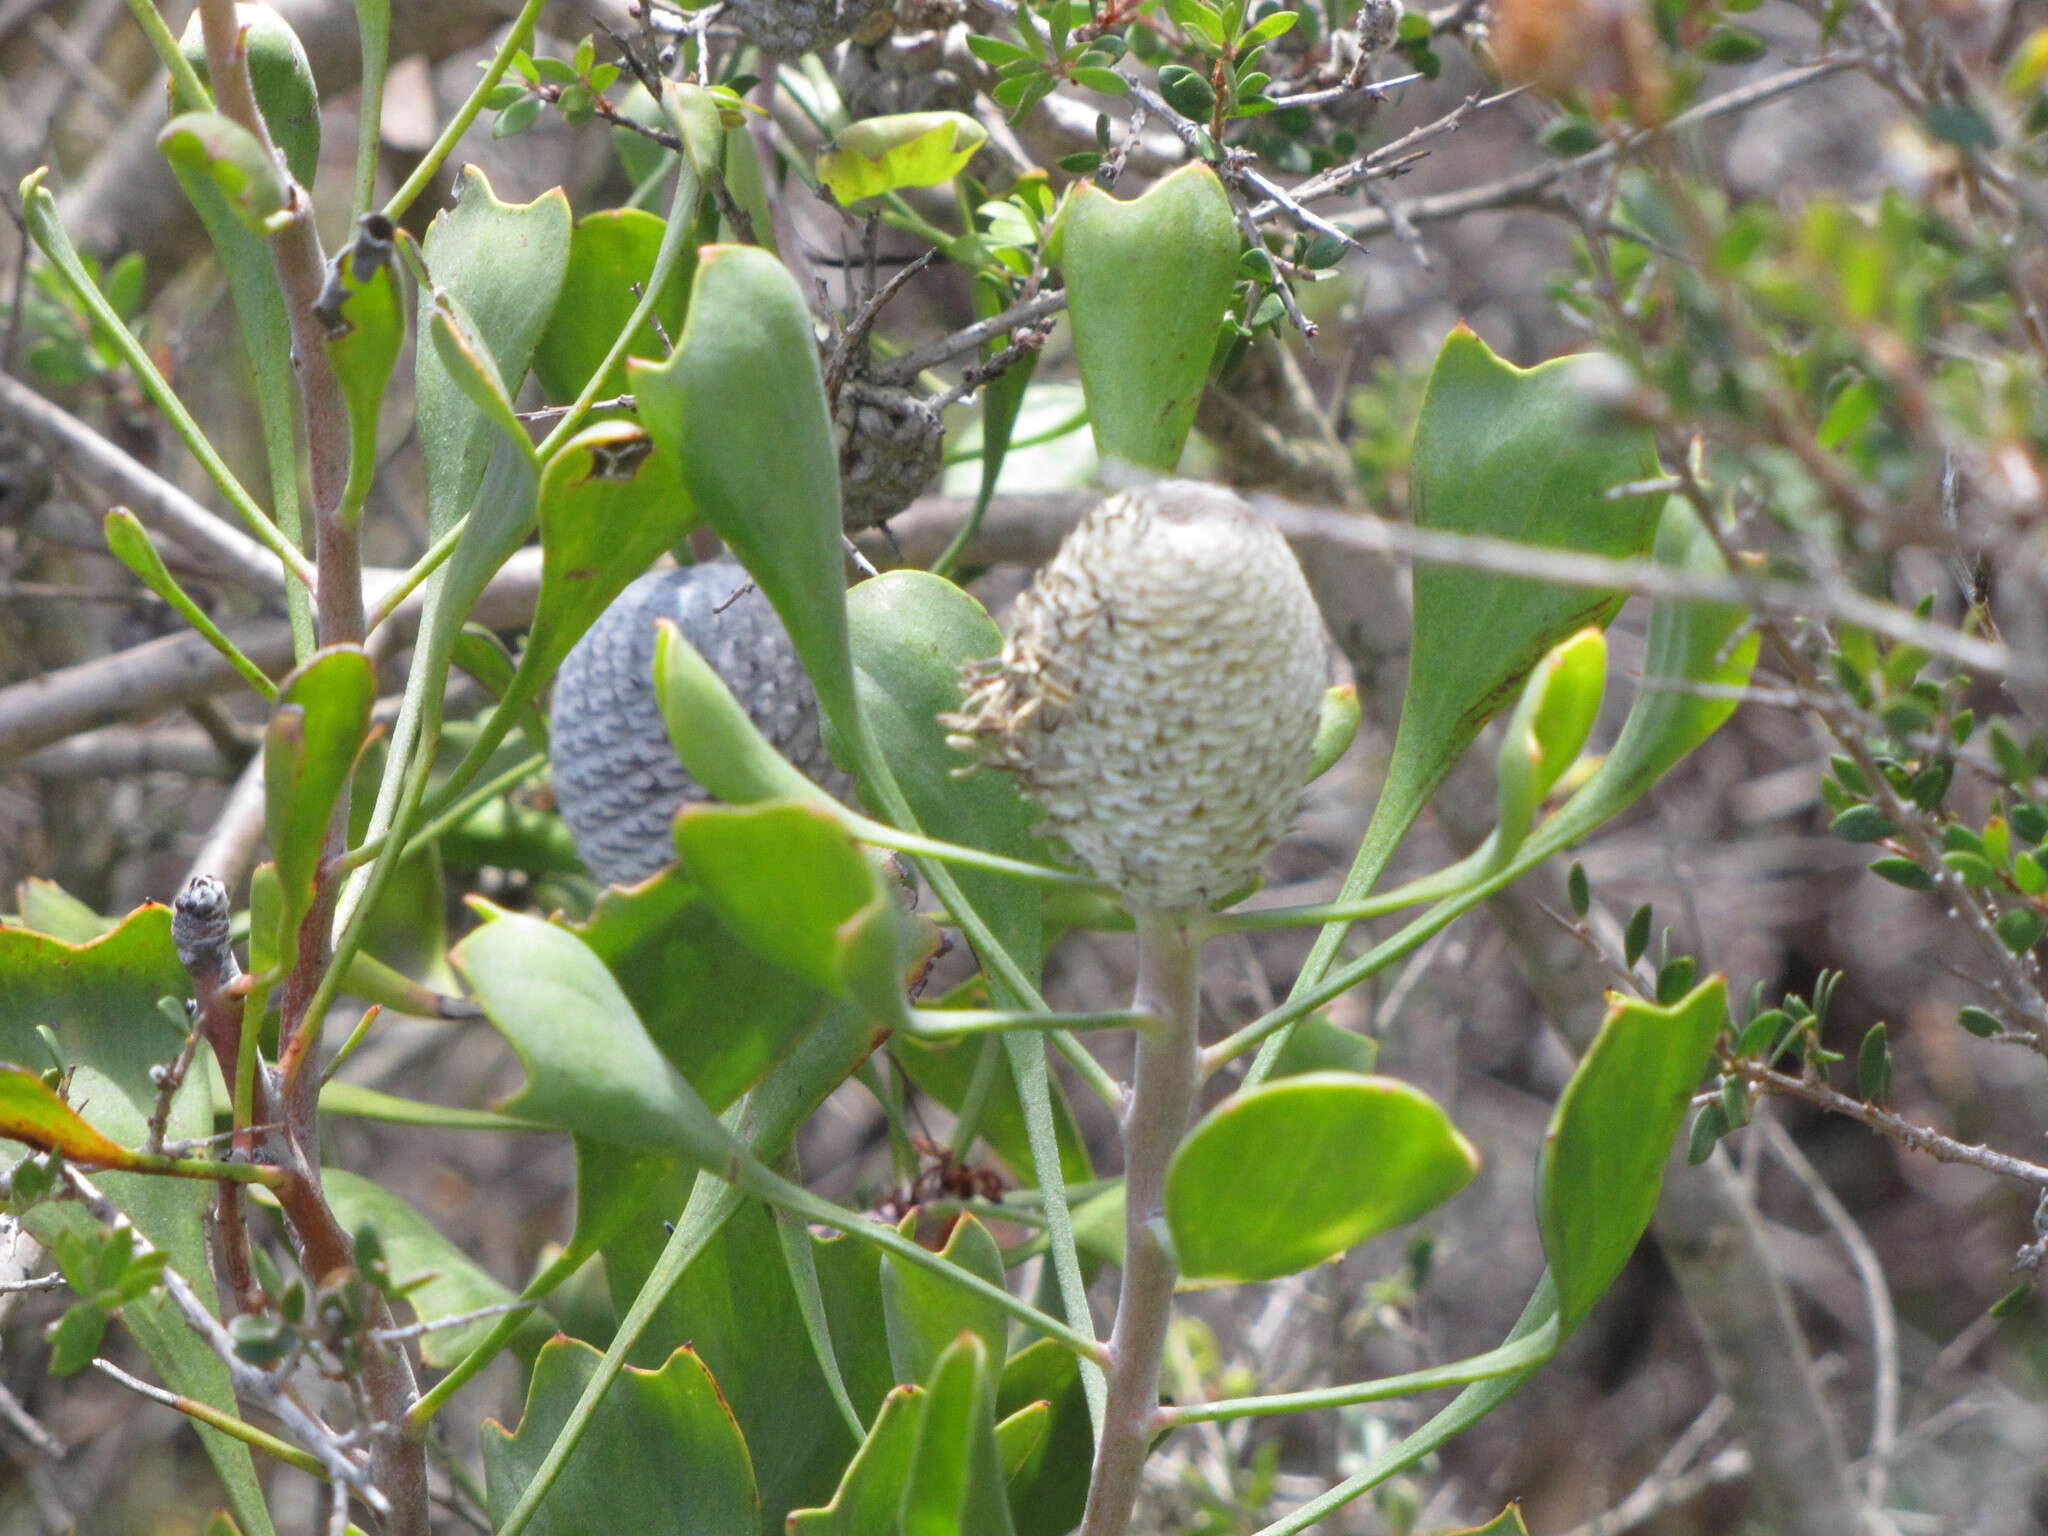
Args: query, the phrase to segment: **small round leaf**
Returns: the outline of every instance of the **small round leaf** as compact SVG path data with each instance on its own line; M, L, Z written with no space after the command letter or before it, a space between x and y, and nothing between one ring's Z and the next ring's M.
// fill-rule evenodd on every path
M1428 1213L1463 1188L1478 1168L1478 1154L1433 1100L1409 1085L1389 1078L1331 1071L1280 1079L1236 1095L1207 1115L1179 1149L1168 1172L1164 1211L1184 1277L1193 1284L1217 1284L1265 1280L1301 1271Z

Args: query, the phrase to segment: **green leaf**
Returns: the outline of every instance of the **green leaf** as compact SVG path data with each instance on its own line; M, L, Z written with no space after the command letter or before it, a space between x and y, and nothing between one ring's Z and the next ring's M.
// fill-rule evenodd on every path
M478 899L472 900L486 919L450 955L493 1024L507 1037L527 1072L527 1085L504 1105L509 1111L593 1138L667 1152L694 1162L721 1166L738 1145L655 1046L601 959L575 936L536 918L501 912Z
M254 135L222 114L195 111L172 118L158 134L158 146L165 158L181 171L206 177L220 190L237 219L250 230L263 231L271 219L291 206L291 184Z
M293 931L312 904L315 879L340 799L348 786L368 731L376 690L375 665L359 646L324 649L284 680L264 738L264 780L269 838L285 903L283 920Z
M1868 1103L1890 1099L1893 1075L1892 1061L1888 1043L1886 1026L1881 1020L1867 1031L1858 1053L1857 1064L1858 1095Z
M678 817L675 836L683 867L728 928L758 954L835 996L856 995L901 1016L904 960L898 901L834 815L811 804L765 801L751 806L690 805ZM856 937L872 925L882 939L874 954L858 946ZM791 869L805 872L800 882L787 878Z
M1732 1130L1722 1101L1717 1100L1704 1106L1695 1117L1689 1137L1686 1158L1688 1166L1698 1166L1706 1162L1719 1142Z
M273 700L277 691L267 675L224 634L171 573L139 519L125 507L114 507L104 515L102 527L108 548L138 579L208 641L227 660L257 694L267 700Z
M2004 1032L2006 1026L1997 1014L1973 1005L1966 1005L1959 1010L1958 1021L1969 1032L1981 1038L1991 1038Z
M1206 122L1214 111L1217 99L1215 89L1205 73L1181 64L1167 64L1158 71L1157 82L1160 94L1171 108L1182 116L1198 123Z
M1582 863L1575 860L1570 867L1567 883L1569 904L1575 917L1582 920L1589 916L1591 896L1590 884Z
M805 801L826 809L834 805L829 796L785 759L756 726L723 678L699 653L674 621L658 622L654 663L655 695L679 762L716 800L743 805L766 800Z
M923 1386L905 1384L890 1391L828 1505L795 1511L788 1518L788 1536L898 1536L898 1518L917 1447L925 1396Z
M39 1064L49 1058L39 1027L54 1033L63 1063L74 1068L71 1091L87 1122L121 1146L141 1145L156 1096L149 1069L175 1055L179 1038L157 1009L160 997L186 998L191 990L170 938L170 909L152 904L136 909L98 939L75 945L21 928L0 926L0 1060ZM203 1223L212 1192L199 1181L109 1172L97 1182L210 1306L216 1295ZM235 1398L224 1366L167 1301L143 1301L123 1308L123 1320L171 1389L234 1413ZM200 1434L243 1527L254 1536L270 1536L271 1527L248 1446L203 1425ZM194 1071L173 1101L166 1136L180 1140L206 1136L214 1129L207 1074ZM47 1244L59 1207L46 1205L30 1213L26 1221Z
M760 585L780 615L829 719L847 729L853 725L853 688L843 588L837 455L807 303L787 269L768 252L745 246L714 246L701 251L688 316L673 354L662 364L628 364L641 419L659 447L673 454L693 504Z
M998 1419L995 1429L999 1460L1007 1486L1030 1460L1046 1438L1050 1422L1050 1404L1042 1401L1028 1404L1009 1416ZM1013 1523L1016 1514L1012 1506Z
M242 30L252 91L268 132L279 149L294 180L308 188L312 187L319 163L322 127L317 86L303 45L285 20L270 5L242 3L235 5L236 23ZM211 84L200 19L193 13L180 40L180 48L203 84Z
M41 1150L58 1152L71 1161L103 1169L134 1169L143 1162L132 1151L93 1128L34 1070L0 1061L0 1136Z
M1761 640L1754 633L1743 635L1749 616L1740 605L1674 599L1658 603L1651 611L1639 692L1619 736L1597 770L1561 810L1536 831L1518 864L1569 846L1626 808L1729 718L1754 665ZM1683 571L1723 574L1726 568L1717 546L1688 503L1673 497L1665 506L1654 545L1655 562Z
M693 1352L678 1349L657 1372L626 1368L599 1402L590 1428L525 1529L548 1536L585 1536L594 1530L651 1531L673 1529L684 1511L692 1536L758 1536L761 1516L746 1445L709 1372ZM505 1521L597 1369L600 1352L579 1341L558 1337L540 1352L516 1435L489 1421L482 1435L489 1512L494 1524Z
M1320 1011L1301 1020L1276 1059L1272 1077L1283 1078L1324 1071L1370 1074L1377 1063L1378 1041L1338 1025Z
M1175 1154L1167 1175L1165 1213L1183 1276L1189 1284L1223 1284L1277 1278L1335 1257L1361 1242L1419 1218L1457 1193L1477 1171L1478 1154L1427 1095L1394 1079L1325 1071L1271 1081L1228 1098L1200 1121Z
M722 1110L786 1055L827 1004L823 990L758 955L734 937L683 871L673 867L634 887L606 889L585 922L566 924L606 965L658 1049L714 1111Z
M1845 808L1830 824L1830 832L1852 843L1876 843L1896 834L1897 826L1873 806L1866 804L1857 804Z
M1607 1017L1561 1097L1547 1132L1539 1170L1539 1215L1545 1253L1557 1282L1562 1326L1568 1331L1579 1323L1620 1272L1648 1224L1660 1192L1664 1165L1693 1093L1711 1063L1715 1039L1728 1025L1725 982L1717 975L1669 1008L1613 995Z
M656 446L643 429L629 421L612 420L587 427L556 452L542 468L538 492L543 577L533 621L517 668L463 764L480 766L538 698L572 648L614 599L694 524L694 513L671 456Z
M110 1319L110 1315L91 1300L81 1300L67 1308L49 1334L50 1356L48 1368L53 1376L62 1377L74 1374L88 1365L98 1352Z
M1418 526L1621 558L1639 553L1650 539L1659 503L1648 495L1610 501L1606 492L1656 473L1655 447L1647 428L1616 422L1602 401L1608 364L1594 357L1566 357L1524 371L1503 361L1462 325L1445 340L1425 394L1411 462L1413 515ZM1451 766L1542 657L1576 630L1610 621L1624 594L1562 587L1522 577L1488 575L1449 565L1418 564L1413 577L1414 640L1399 726L1377 805L1338 900L1364 899ZM1564 848L1625 806L1732 711L1733 700L1645 689L1602 769L1530 841L1512 867L1523 868L1536 849ZM1688 607L1665 605L1652 629L1666 647L1661 663L1695 670L1666 674L1704 683L1709 672L1745 679L1756 649L1753 638L1721 656L1731 625L1689 616ZM1659 562L1711 567L1719 562L1711 543L1695 542L1688 509L1666 513L1671 539L1658 531ZM1295 986L1300 995L1322 982L1346 930L1334 924L1320 934ZM1713 648L1701 656L1694 641L1711 631ZM1270 1054L1262 1054L1254 1079L1270 1069Z
M763 1531L778 1530L788 1510L825 1501L857 1447L833 1401L789 1274L775 1219L756 1202L742 1203L684 1272L637 1346L636 1357L646 1361L685 1338L715 1375L749 1446L762 1499ZM884 1333L879 1269L875 1250L844 1238L805 1237L836 1358L855 1411L871 1418L894 1382ZM651 1212L613 1236L605 1248L606 1275L619 1307L628 1306L658 1258L665 1238Z
M105 934L117 925L115 920L102 915L52 881L32 876L17 887L17 911L23 927L40 934L74 945L87 943Z
M2016 954L2023 954L2033 948L2041 939L2048 922L2038 910L2016 907L2001 913L1994 925L1998 937L2008 950Z
M497 431L503 440L532 456L533 452L512 400L512 388L499 374L496 363L457 300L443 290L435 290L422 329L453 384Z
M1103 459L1169 473L1180 458L1236 281L1240 239L1227 195L1213 169L1195 162L1170 173L1133 201L1120 202L1091 182L1075 183L1055 221L1048 243L1048 256L1064 271L1075 348L1098 451Z
M881 1263L883 1305L890 1358L898 1380L921 1380L934 1370L942 1354L963 1332L979 1336L992 1363L1004 1359L1008 1318L982 1298L948 1284L930 1273L884 1256ZM1005 1284L1005 1272L999 1249L985 1227L972 1214L959 1218L940 1253L945 1259L999 1287ZM905 1218L902 1231L913 1236L915 1216Z
M1889 882L1911 891L1926 892L1935 890L1935 880L1931 874L1910 858L1901 856L1889 856L1873 861L1869 866L1870 871Z
M370 241L367 232L335 257L335 278L343 294L327 319L326 348L349 415L351 438L348 502L358 509L376 468L380 406L405 340L405 322L390 244ZM367 273L363 270L366 252L375 263Z
M1762 37L1749 29L1728 25L1721 25L1713 28L1699 45L1698 50L1701 56L1711 62L1724 65L1737 65L1753 62L1766 52L1766 45Z
M847 612L862 715L926 835L1031 862L1049 862L1032 828L1036 816L1007 774L955 776L961 758L947 743L936 716L960 707L962 666L1000 652L1002 635L979 602L948 580L922 572L900 570L863 582L848 594ZM1022 882L984 870L960 866L952 875L1020 968L1033 978L1041 971L1044 945L1039 894Z
M1013 1536L993 1420L993 1385L985 1340L976 1333L963 1333L939 1356L927 1385L917 1445L903 1499L900 1530L903 1536Z
M1446 340L1433 371L1417 428L1412 463L1414 518L1422 528L1503 538L1619 559L1641 552L1652 536L1660 502L1647 494L1609 501L1609 489L1656 473L1656 453L1647 428L1616 422L1599 396L1606 365L1594 358L1568 357L1525 370L1502 361L1473 333L1461 327ZM1547 584L1530 578L1487 575L1447 565L1421 564L1414 574L1414 642L1396 742L1366 848L1401 837L1459 755L1542 657L1576 630L1609 622L1624 594Z
M585 215L574 227L561 295L534 352L532 368L549 403L564 404L574 400L599 367L639 302L633 286L649 283L666 226L662 218L644 209L604 209ZM650 320L635 333L629 348L632 356L658 359L663 353L660 335L678 335L684 319L695 261L695 251L688 248L663 287ZM619 395L626 389L626 371L622 362L597 386L600 399Z
M419 1322L428 1322L514 1301L516 1294L473 1261L403 1199L365 1178L342 1169L326 1168L321 1175L322 1188L341 1225L352 1233L373 1227L382 1246L393 1281L402 1289ZM458 1328L430 1331L420 1338L420 1354L427 1365L444 1369L459 1362L494 1326L496 1318L484 1318ZM534 1325L544 1337L548 1327L536 1318Z
M505 389L516 391L554 307L568 267L572 219L566 198L558 189L522 206L500 201L481 170L466 165L454 207L436 216L423 243L423 253L436 287L458 306ZM498 431L451 374L437 347L420 346L416 366L416 412L421 451L427 467L429 529L436 536L446 532L474 503ZM421 292L418 331L427 336L435 306L432 291Z
M1050 1415L1044 1433L1009 1476L1009 1504L1018 1536L1065 1536L1082 1520L1094 1447L1078 1360L1052 1340L1038 1340L1011 1355L1003 1367L995 1404L999 1420L1006 1421L1033 1403L1047 1403Z
M1315 738L1308 777L1311 782L1320 777L1336 764L1354 740L1363 716L1356 684L1340 684L1326 691Z
M1299 18L1297 11L1281 10L1267 15L1247 31L1239 40L1240 50L1277 38L1292 30Z
M1598 148L1604 139L1597 125L1590 118L1574 113L1561 116L1547 123L1538 135L1538 142L1545 151L1558 157L1574 157Z
M936 186L954 179L987 139L987 130L974 117L958 112L922 112L865 118L844 129L817 159L815 176L843 206L902 189Z
M1589 626L1549 651L1531 673L1504 734L1497 757L1497 844L1503 852L1512 852L1524 839L1545 796L1577 759L1591 733L1603 699L1606 674L1606 646L1601 630Z

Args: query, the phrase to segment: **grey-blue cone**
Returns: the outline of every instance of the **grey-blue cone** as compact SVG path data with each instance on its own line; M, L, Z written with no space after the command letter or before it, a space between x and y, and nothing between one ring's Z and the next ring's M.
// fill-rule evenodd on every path
M602 884L622 884L642 880L673 860L672 823L682 804L711 797L677 761L656 699L652 670L657 620L671 618L731 689L759 729L797 768L834 793L843 793L847 781L833 770L822 746L817 700L777 614L737 563L721 560L695 566L651 572L628 586L570 652L555 682L551 719L551 763L556 801L587 867Z

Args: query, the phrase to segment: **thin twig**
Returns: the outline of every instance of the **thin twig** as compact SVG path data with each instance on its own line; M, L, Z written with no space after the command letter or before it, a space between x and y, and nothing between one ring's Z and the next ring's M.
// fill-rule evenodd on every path
M1872 1426L1864 1467L1866 1496L1872 1508L1881 1510L1900 1428L1900 1374L1897 1319L1882 1264L1867 1237L1788 1132L1774 1119L1765 1117L1759 1125L1767 1148L1798 1184L1845 1249L1856 1272L1870 1320L1873 1385Z
M1749 1058L1733 1057L1724 1060L1721 1069L1739 1077L1761 1091L1798 1098L1856 1121L1900 1145L1941 1162L1972 1166L2048 1192L2048 1168L1992 1149L1982 1144L1969 1144L1842 1093L1828 1086L1775 1070Z

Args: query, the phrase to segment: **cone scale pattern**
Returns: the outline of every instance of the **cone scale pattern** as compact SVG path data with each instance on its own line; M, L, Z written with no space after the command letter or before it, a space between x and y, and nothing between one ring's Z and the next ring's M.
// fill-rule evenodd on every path
M1163 482L1115 496L1088 513L1017 605L1003 654L971 671L963 710L947 719L956 747L1016 774L1021 790L1045 812L1045 830L1135 906L1163 912L1203 909L1244 885L1293 820L1302 800L1324 688L1327 657L1321 620L1298 565L1280 534L1229 491L1190 482Z
M653 663L657 621L669 617L726 683L759 729L798 768L835 794L846 785L823 751L816 697L777 615L737 562L723 560L649 573L628 586L570 652L555 682L549 746L556 802L586 864L602 884L621 884L643 879L673 861L672 824L681 805L710 796L677 761L654 692Z

